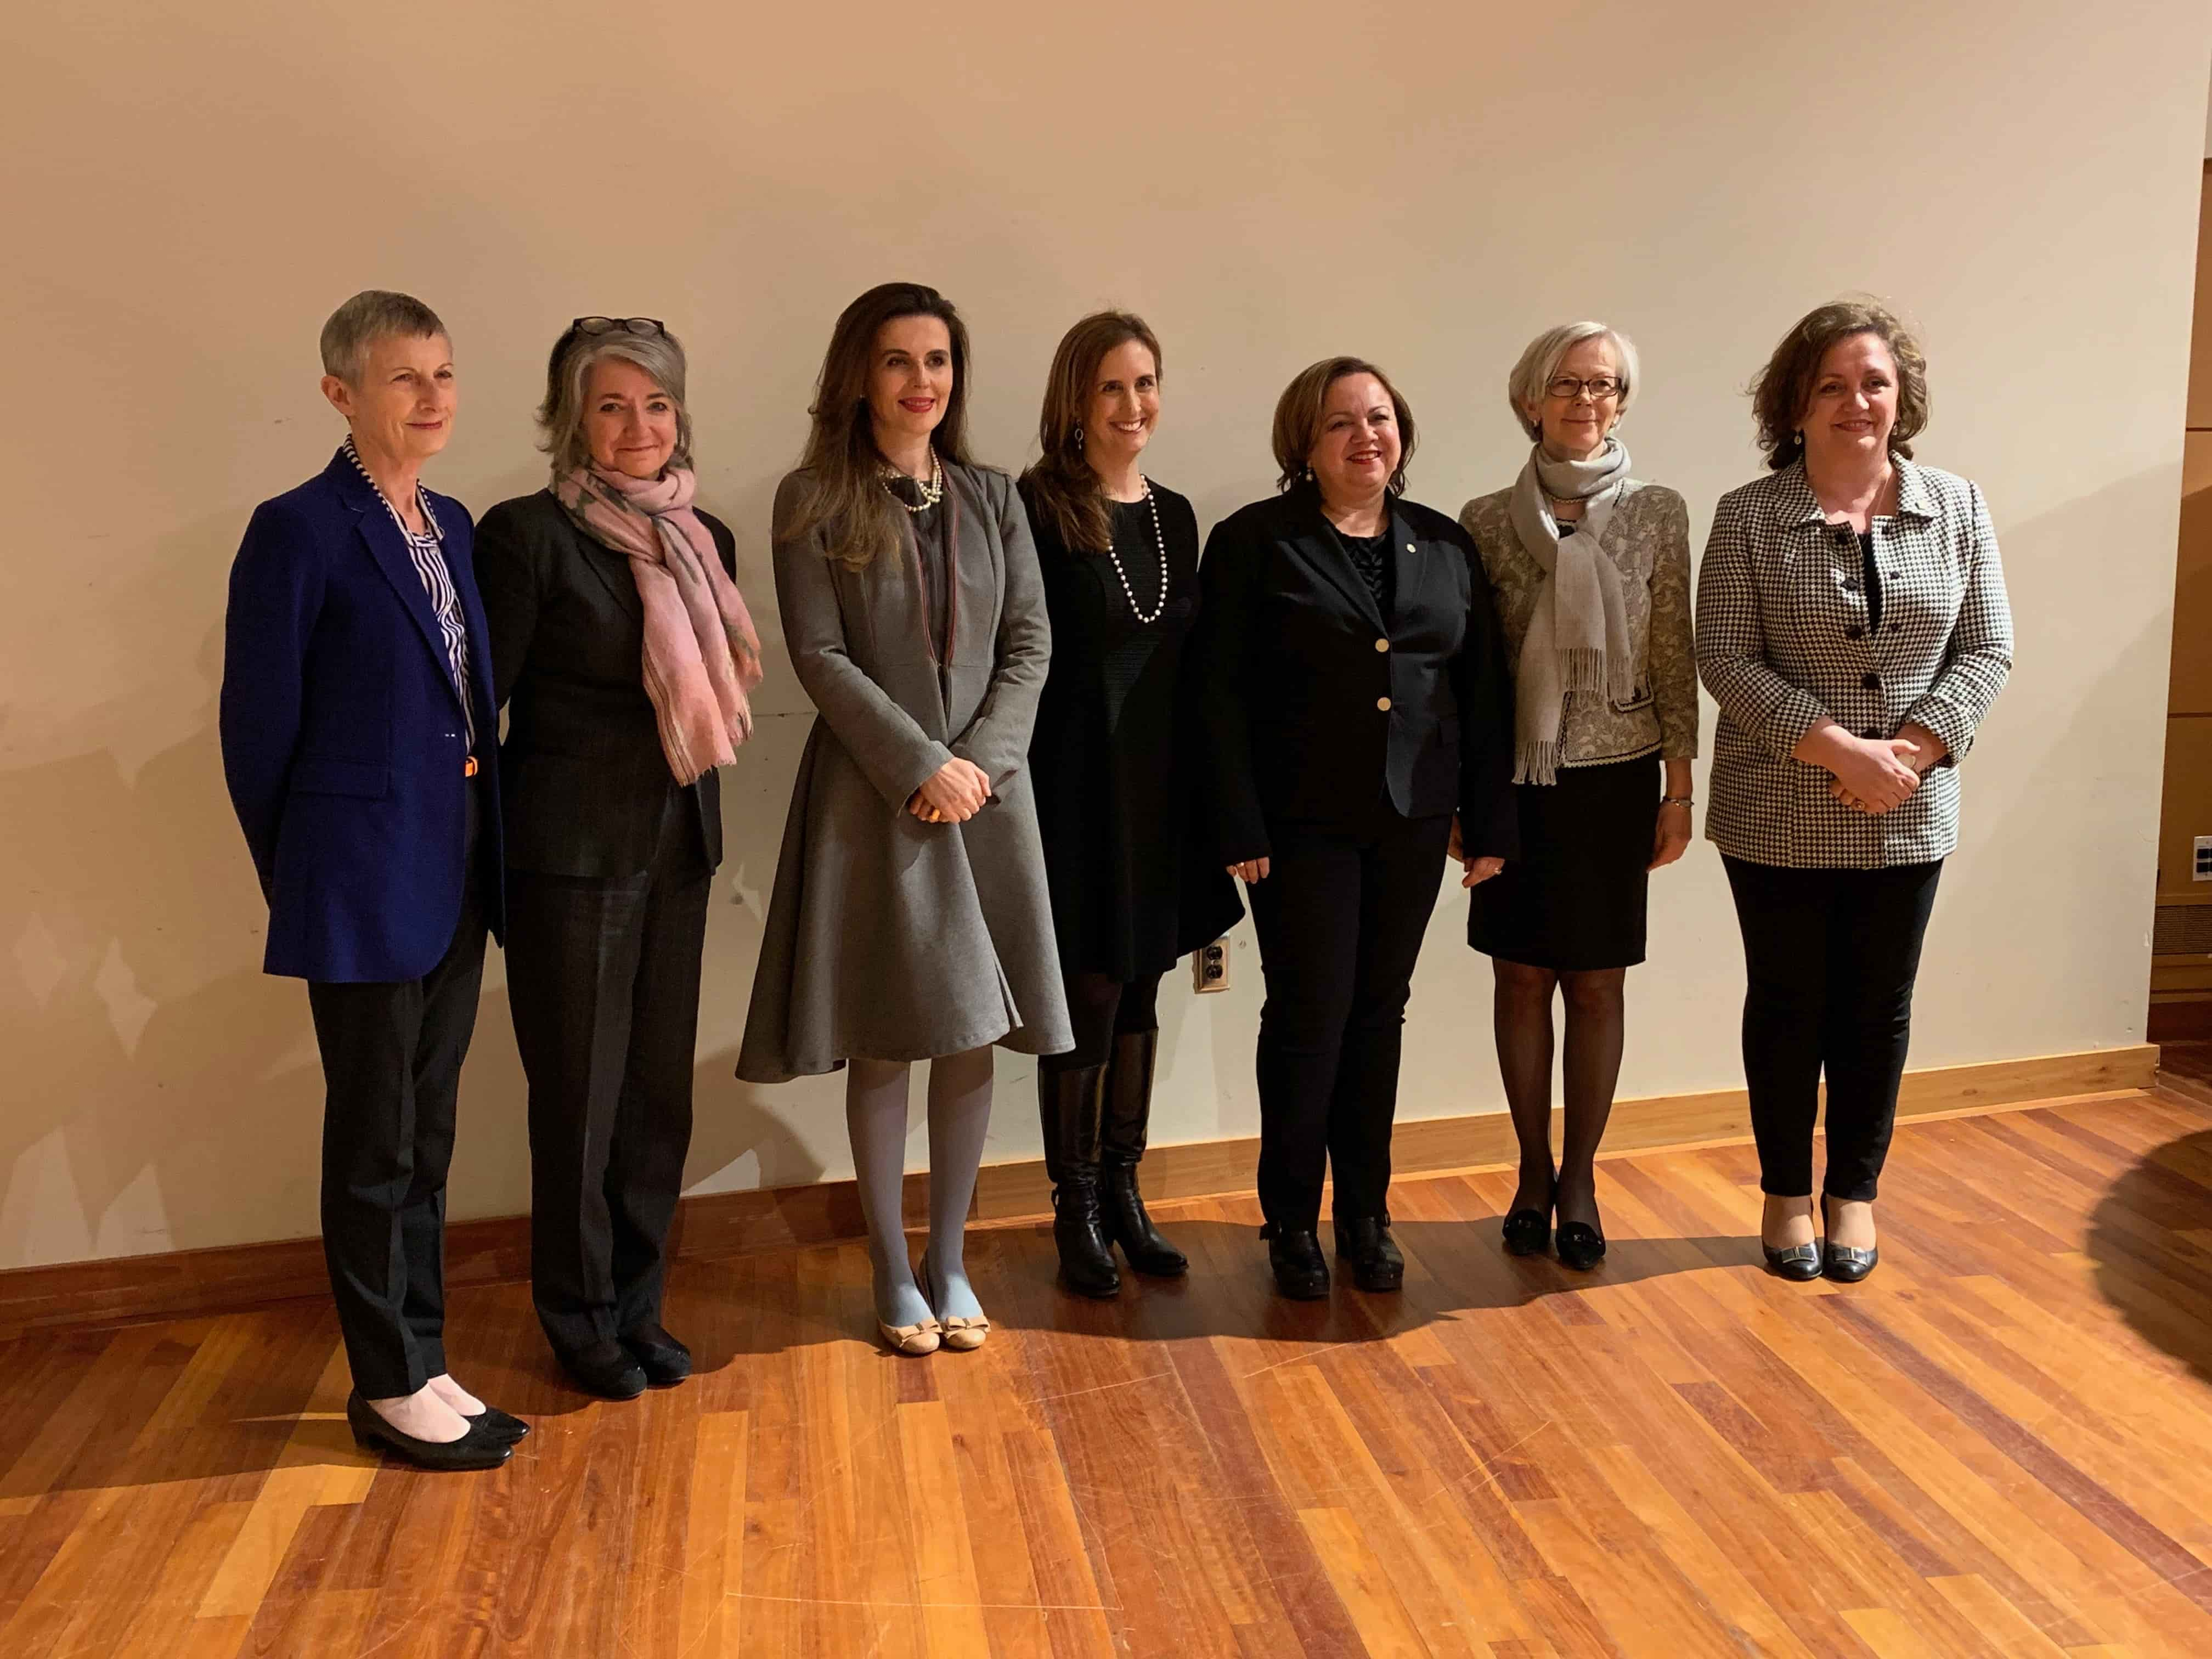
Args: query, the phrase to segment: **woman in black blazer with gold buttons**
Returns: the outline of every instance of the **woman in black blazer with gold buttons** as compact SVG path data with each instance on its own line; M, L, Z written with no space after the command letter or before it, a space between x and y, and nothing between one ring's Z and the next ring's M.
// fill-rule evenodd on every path
M1213 530L1201 570L1202 715L1213 776L1210 808L1218 857L1249 885L1267 984L1256 1060L1263 1131L1258 1184L1278 1289L1302 1300L1326 1295L1330 1277L1316 1237L1323 1175L1334 1166L1336 1248L1363 1290L1396 1290L1403 1277L1385 1206L1404 1007L1449 847L1461 850L1469 887L1491 877L1515 851L1511 694L1488 584L1473 544L1452 518L1401 498L1416 434L1410 409L1376 367L1353 357L1315 363L1279 399L1273 436L1283 494L1243 508Z

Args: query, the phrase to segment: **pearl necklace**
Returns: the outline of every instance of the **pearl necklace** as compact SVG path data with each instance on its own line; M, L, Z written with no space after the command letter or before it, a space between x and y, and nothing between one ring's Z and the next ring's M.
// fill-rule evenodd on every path
M1150 509L1158 560L1159 578L1158 601L1149 615L1138 605L1126 570L1109 538L1108 553L1133 616L1141 625L1148 626L1156 623L1164 613L1167 605L1170 587L1166 551L1157 504L1149 479L1142 479L1145 489L1144 499Z
M887 462L881 465L880 477L889 492L911 514L917 514L938 505L944 493L944 476L941 462L932 446L931 453L931 476L927 481L907 475ZM921 497L919 506L908 502L890 487L899 479L912 482Z

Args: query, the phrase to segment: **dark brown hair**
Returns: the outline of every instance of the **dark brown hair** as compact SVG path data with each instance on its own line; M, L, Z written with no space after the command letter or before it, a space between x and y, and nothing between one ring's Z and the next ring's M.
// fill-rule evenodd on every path
M1316 443L1328 392L1338 380L1357 374L1370 374L1379 381L1391 399L1401 441L1401 458L1386 486L1392 494L1403 494L1407 467L1416 447L1417 431L1410 407L1385 373L1372 362L1353 356L1336 356L1314 363L1294 378L1279 398L1274 414L1272 435L1273 450L1279 469L1279 489L1286 490L1307 473L1307 458Z
M933 288L912 283L890 283L871 289L852 301L837 318L818 375L811 433L800 465L814 472L813 488L786 533L801 538L826 526L832 555L859 568L901 545L902 512L878 480L884 459L874 442L867 395L877 337L886 324L908 317L930 316L945 323L950 337L953 374L951 396L931 441L945 463L970 465L965 435L969 341L964 323L951 303Z
M1786 333L1751 385L1758 442L1772 470L1784 470L1802 454L1801 423L1810 404L1812 390L1827 352L1838 343L1856 334L1871 333L1881 338L1896 362L1899 375L1898 412L1887 444L1892 453L1910 459L1912 439L1925 428L1929 413L1925 356L1917 340L1893 312L1873 300L1840 300L1821 306L1803 317Z
M1128 312L1106 311L1087 316L1073 325L1060 343L1048 373L1039 421L1040 459L1023 475L1042 519L1069 550L1103 553L1112 544L1112 520L1099 480L1085 459L1081 426L1104 356L1132 340L1140 343L1152 353L1156 377L1161 372L1161 352L1156 336L1141 319Z

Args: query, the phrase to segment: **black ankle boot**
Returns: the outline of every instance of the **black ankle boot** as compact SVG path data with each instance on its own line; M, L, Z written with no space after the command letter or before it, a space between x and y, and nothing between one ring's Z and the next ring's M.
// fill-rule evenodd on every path
M1402 1288L1404 1260L1390 1233L1390 1218L1386 1214L1337 1221L1334 1228L1336 1252L1340 1259L1351 1264L1357 1285L1363 1291L1376 1292L1395 1291Z
M1271 1224L1262 1229L1262 1237L1268 1241L1269 1261L1279 1293L1290 1299L1313 1300L1325 1298L1329 1293L1330 1274L1316 1232L1310 1230L1296 1231L1279 1229Z
M1166 1277L1182 1276L1188 1269L1188 1257L1163 1237L1152 1221L1139 1188L1137 1169L1146 1144L1155 1066L1158 1033L1156 1030L1119 1034L1115 1036L1108 1074L1100 1138L1100 1153L1106 1229L1109 1238L1121 1247L1131 1267L1142 1273Z
M1106 1067L1038 1068L1037 1079L1047 1172L1053 1183L1054 1233L1062 1276L1069 1287L1082 1295L1102 1299L1116 1295L1121 1281L1100 1205L1098 1140Z

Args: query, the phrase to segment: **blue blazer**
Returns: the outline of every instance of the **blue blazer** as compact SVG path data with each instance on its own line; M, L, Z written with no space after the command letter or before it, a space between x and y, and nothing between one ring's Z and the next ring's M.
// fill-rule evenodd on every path
M504 912L490 642L473 573L471 520L459 501L431 496L466 624L480 776L473 787L465 778L468 730L433 609L399 528L378 495L341 450L320 475L256 508L230 573L219 724L226 781L270 907L266 972L332 982L404 981L427 975L453 943L464 893L465 790L480 790L480 901L495 937L503 934Z

